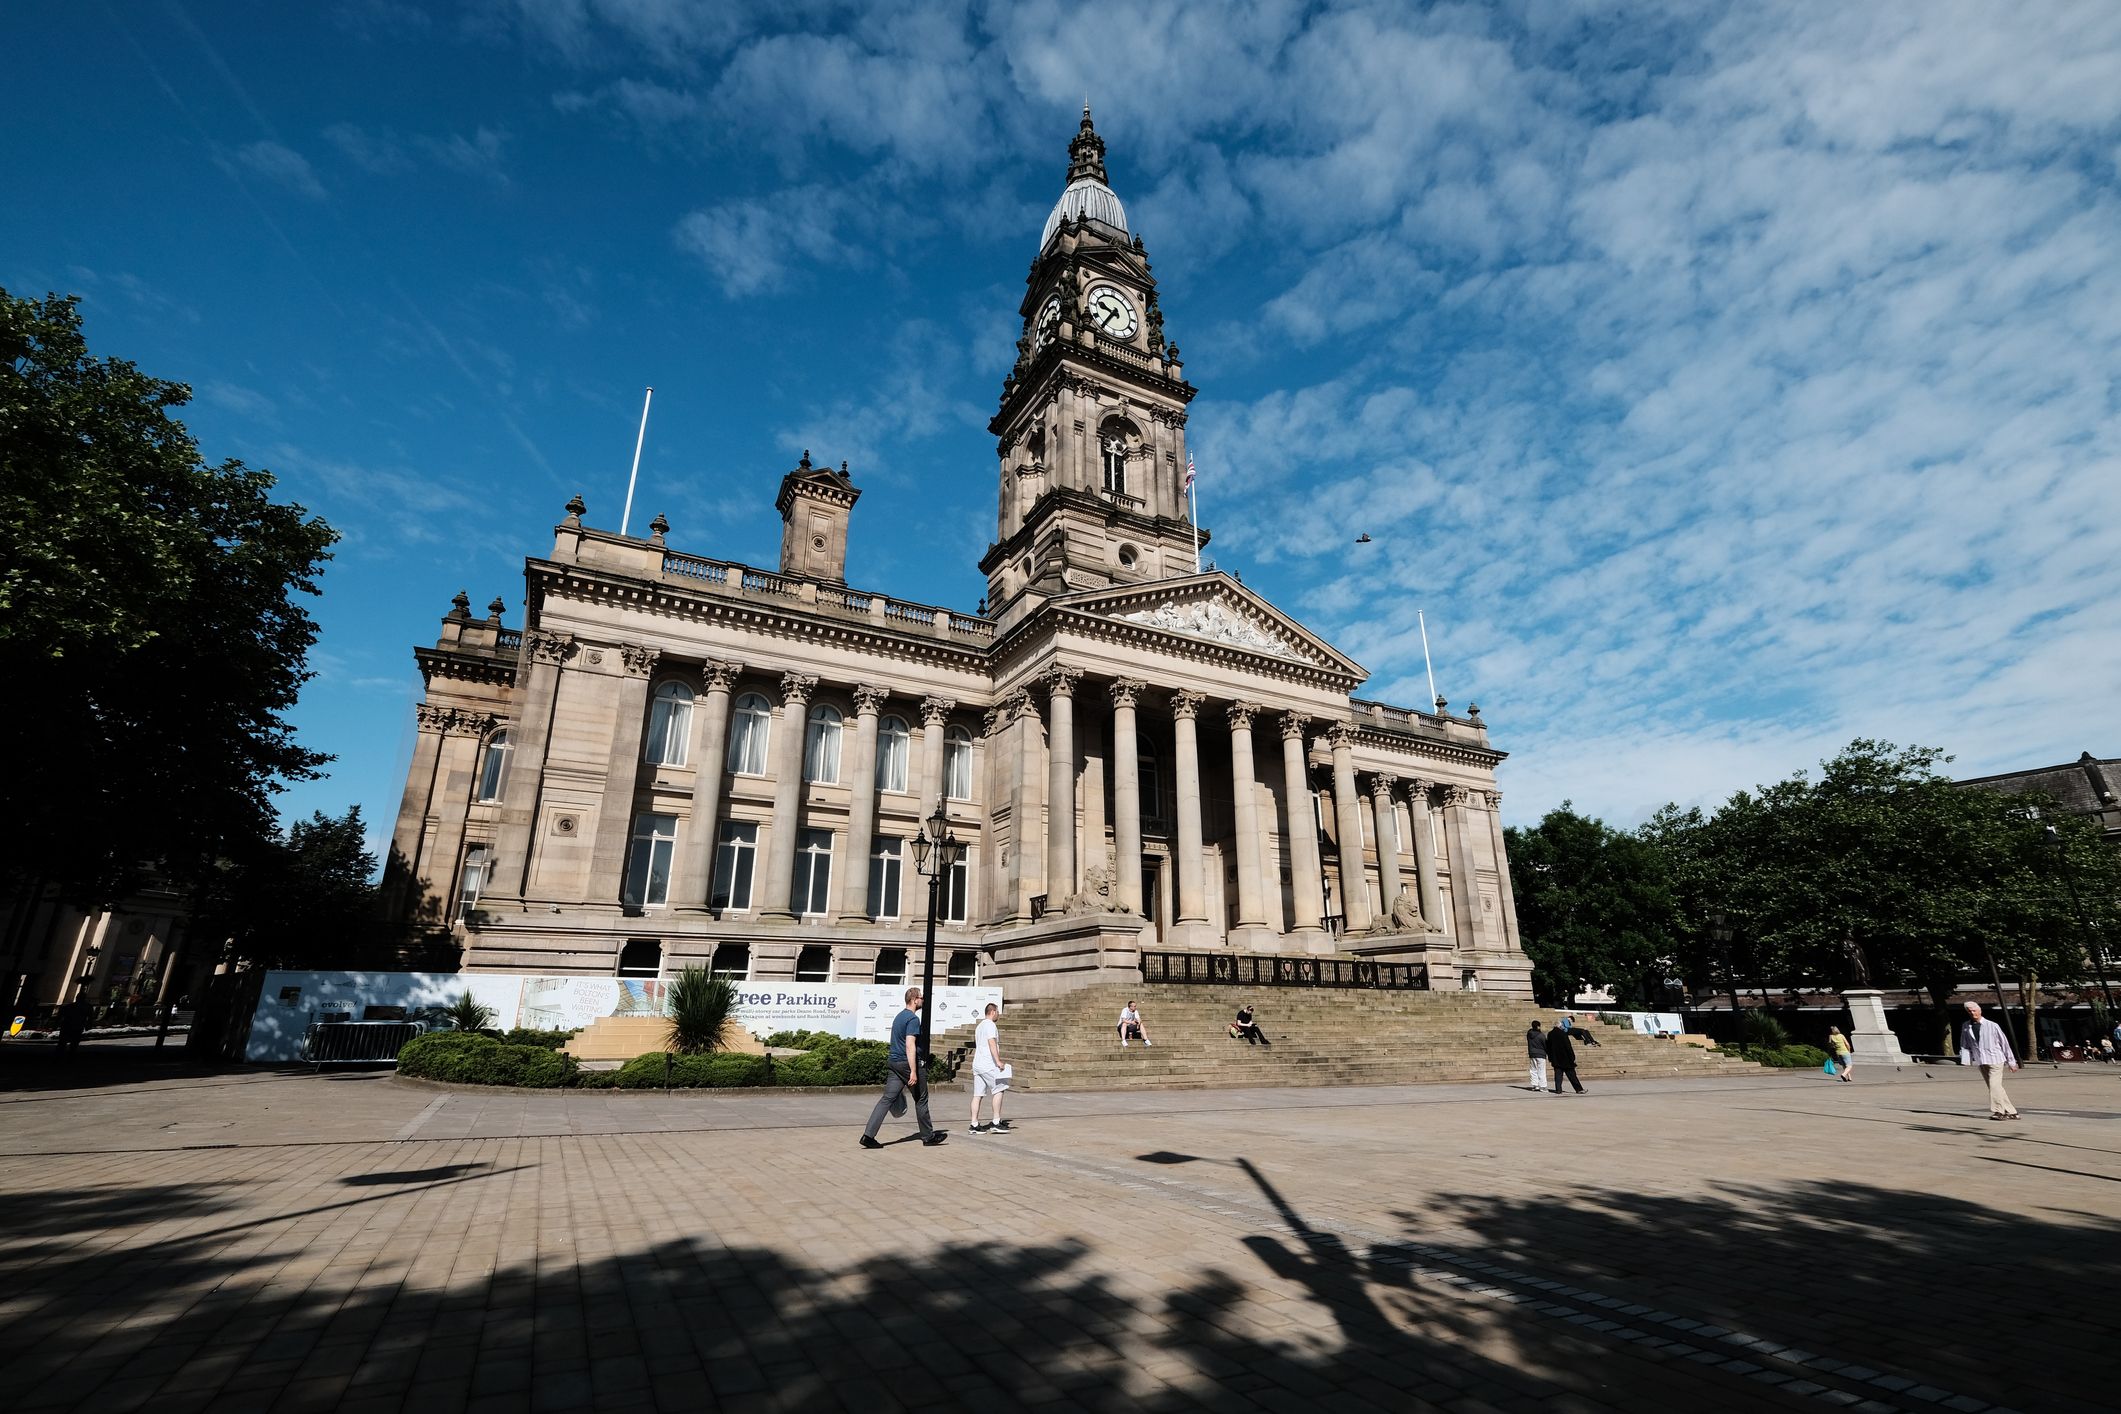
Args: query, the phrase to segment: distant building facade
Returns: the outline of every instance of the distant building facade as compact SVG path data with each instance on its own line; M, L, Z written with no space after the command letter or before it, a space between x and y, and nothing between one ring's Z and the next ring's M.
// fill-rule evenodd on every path
M1959 785L1983 788L2005 794L2037 794L2053 800L2064 811L2096 821L2106 841L2121 848L2121 796L2117 796L2117 786L2121 786L2121 760L2097 758L2085 751L2072 763L1960 780Z
M754 979L896 981L917 970L928 896L910 841L938 807L970 848L939 894L950 975L1032 995L1134 975L1141 949L1349 955L1427 963L1432 985L1531 994L1517 933L1488 730L1475 706L1458 716L1355 699L1366 670L1226 573L1201 569L1186 497L1188 382L1165 327L1145 250L1105 178L1103 146L1086 111L1020 307L1024 333L991 426L999 452L997 538L980 563L989 591L977 615L848 588L843 572L857 489L846 469L803 460L779 482L783 551L774 571L677 552L660 516L642 538L592 528L577 497L546 556L527 561L527 627L504 628L498 600L480 620L460 594L434 647L415 650L427 687L383 889L386 913L406 935L453 933L469 969L610 974L667 971L693 962Z

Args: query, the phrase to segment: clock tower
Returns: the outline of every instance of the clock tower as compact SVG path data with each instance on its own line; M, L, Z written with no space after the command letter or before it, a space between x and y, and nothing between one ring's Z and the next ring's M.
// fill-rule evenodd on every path
M1122 202L1107 183L1103 143L1086 108L1069 152L1066 186L1047 220L1021 305L1022 336L990 430L998 439L1000 488L997 539L980 563L989 580L988 607L1005 628L1056 595L1194 573L1196 536L1185 494L1186 408L1197 390L1184 381L1178 346L1167 341L1152 269L1141 238L1130 231Z

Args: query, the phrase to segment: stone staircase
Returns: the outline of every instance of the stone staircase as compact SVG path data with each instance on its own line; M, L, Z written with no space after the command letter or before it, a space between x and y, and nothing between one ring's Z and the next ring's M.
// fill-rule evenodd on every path
M1041 1091L1478 1082L1527 1084L1523 1033L1533 1018L1550 1024L1553 1011L1476 992L1393 992L1292 987L1247 989L1216 985L1094 985L1056 997L1008 1005L1000 1025L1003 1056L1016 1067L1016 1088ZM1600 1046L1577 1045L1578 1073L1588 1087L1603 1079L1761 1073L1760 1067L1700 1049L1593 1023ZM1243 1003L1250 1003L1273 1045L1270 1050L1228 1038L1225 1029ZM1115 1030L1118 1013L1130 997L1138 1003L1152 1046L1119 1047ZM968 1079L970 1027L939 1035L934 1050Z

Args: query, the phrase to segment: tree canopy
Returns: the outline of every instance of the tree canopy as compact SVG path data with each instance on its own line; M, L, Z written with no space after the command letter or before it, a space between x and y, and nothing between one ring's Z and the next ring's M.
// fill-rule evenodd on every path
M317 630L299 596L313 595L336 532L300 507L272 500L273 477L233 460L210 466L174 410L190 400L187 386L149 376L125 360L90 356L73 298L19 299L0 289L0 675L12 699L3 730L9 764L0 819L0 869L20 881L55 882L72 901L100 905L122 892L135 871L148 866L179 882L196 882L219 860L273 834L270 796L286 781L314 776L326 757L300 746L283 715L295 702Z
M1652 842L1581 815L1566 801L1529 830L1506 829L1516 910L1525 952L1534 964L1534 992L1558 1005L1570 1005L1577 991L1590 987L1611 987L1622 1005L1642 1006L1656 999L1680 941L1682 924L1666 860Z
M280 968L387 966L390 950L371 926L376 858L367 846L360 806L354 805L338 818L319 813L290 825L285 834L265 837L214 863L198 891L195 935L221 941L225 960L239 960Z

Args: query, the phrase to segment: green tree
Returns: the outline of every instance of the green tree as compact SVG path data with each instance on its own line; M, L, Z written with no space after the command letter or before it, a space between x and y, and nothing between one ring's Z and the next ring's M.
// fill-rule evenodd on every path
M336 818L316 811L308 821L296 821L285 834L247 844L209 869L198 892L194 935L222 943L224 959L280 968L338 968L386 965L392 954L373 923L375 855L368 849L359 805Z
M90 357L73 298L19 299L0 289L0 676L11 698L2 733L9 767L0 806L0 883L56 882L71 900L93 904L115 897L144 866L184 884L200 880L217 861L272 835L271 795L287 780L312 777L327 758L299 745L282 714L294 704L317 628L297 597L312 593L336 533L301 508L271 500L272 476L231 460L210 466L173 410L190 399L186 386L148 376L125 360Z
M1624 1005L1642 1005L1655 998L1678 943L1679 915L1664 857L1649 842L1577 813L1566 801L1529 830L1506 830L1515 905L1525 951L1534 964L1534 991L1556 1005L1569 1005L1578 989L1610 986Z

